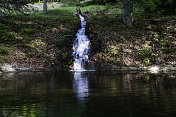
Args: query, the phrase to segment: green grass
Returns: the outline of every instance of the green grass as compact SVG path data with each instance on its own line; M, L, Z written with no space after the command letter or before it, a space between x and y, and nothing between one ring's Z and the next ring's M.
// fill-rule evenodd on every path
M89 5L91 6L82 7L82 12L90 12L97 11L95 12L105 10L106 7L103 5Z
M43 14L43 11L33 12L28 13L28 15L22 15L24 14L18 15L16 15L17 17L25 19L34 19L38 20L36 19L45 20L57 20L63 22L67 21L71 21L72 22L77 21L79 20L77 16L75 16L76 12L76 7L59 7L61 8L51 9L53 10L48 10L48 14L46 15Z

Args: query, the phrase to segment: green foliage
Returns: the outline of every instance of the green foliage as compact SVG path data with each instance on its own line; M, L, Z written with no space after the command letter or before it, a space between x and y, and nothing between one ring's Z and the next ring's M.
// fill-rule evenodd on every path
M0 45L0 54L7 55L8 55L8 48L4 47L1 47Z
M55 6L56 5L52 4L52 8L55 8Z
M150 16L153 15L157 15L155 14L160 15L172 15L176 14L176 8L175 4L176 6L176 1L174 0L163 0L165 1L161 0L143 0L143 4L145 12L146 13L150 15Z
M114 55L118 55L118 50L116 48L112 48L114 49L111 49L111 54Z
M6 62L10 62L11 61L9 57L5 56L0 56L0 63Z
M152 63L151 62L149 58L145 58L147 59L143 59L145 60L143 61L146 66L148 66Z
M139 53L139 55L144 64L147 66L151 65L151 62L152 54L150 50L151 49L147 47L143 49L138 51ZM147 45L151 43L149 40L147 43Z
M11 41L15 40L15 34L8 32L7 32L4 30L0 30L0 41Z
M77 6L84 7L89 6L93 4L92 1L87 1L89 2L78 3L74 4Z
M23 6L24 6L29 2L25 0L0 0L0 17L4 16L5 15L10 15L12 13L20 12L24 11L24 7ZM21 8L23 7L23 9Z
M79 0L63 0L61 1L65 4L62 6L66 7L69 6L73 6L79 3Z
M102 5L89 5L91 6L87 6L82 9L83 12L97 12L104 11L106 8L106 6Z
M166 39L163 39L163 38L159 40L159 43L164 46L170 45L171 43L172 42Z
M147 49L143 49L138 51L141 57L144 58L152 56L151 55L150 50L146 48Z
M37 29L29 28L22 28L21 30L21 34L31 34Z
M36 55L36 51L29 51L28 54L31 58L32 57Z
M35 48L34 44L24 44L28 47L31 48Z
M94 0L86 2L84 4L86 3L88 5L98 4L99 5L104 5L108 3L112 3L122 1L120 0Z
M9 29L7 28L9 27L4 24L0 23L0 30L2 30Z
M9 27L4 24L0 23L0 41L13 41L15 38L15 34L8 31Z
M116 57L107 56L107 59L109 63L114 63L112 64L120 65L121 64L120 61L115 58Z
M60 43L62 42L66 39L69 39L74 37L71 35L65 35L61 37L56 41Z
M64 51L59 51L57 52L60 56L62 60L63 59L66 60L68 56L67 53L67 51L66 53L64 48Z

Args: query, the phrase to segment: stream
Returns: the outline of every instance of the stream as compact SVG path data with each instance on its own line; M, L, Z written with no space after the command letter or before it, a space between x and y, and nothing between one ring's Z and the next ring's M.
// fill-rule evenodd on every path
M109 117L153 117L176 117L176 73L172 72L166 73L157 73L157 74L138 72L130 73L114 72L116 73L110 72L55 72L32 72L10 73L0 75L0 117Z

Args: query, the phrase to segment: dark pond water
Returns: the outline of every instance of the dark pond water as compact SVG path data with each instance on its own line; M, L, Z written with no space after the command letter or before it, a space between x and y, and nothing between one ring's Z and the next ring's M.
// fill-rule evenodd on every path
M162 73L158 74L140 73L118 73L120 72L112 73L84 72L80 73L66 72L31 72L27 73L23 73L9 74L5 74L0 76L0 117L68 117L176 117L176 73Z

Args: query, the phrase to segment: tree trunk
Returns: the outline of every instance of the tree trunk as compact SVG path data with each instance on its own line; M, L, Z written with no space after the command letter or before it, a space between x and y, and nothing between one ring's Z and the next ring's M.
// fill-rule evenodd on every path
M133 20L133 4L132 0L123 0L123 23L127 25L128 26L132 26Z
M47 0L44 0L43 8L43 12L46 16L47 12Z

